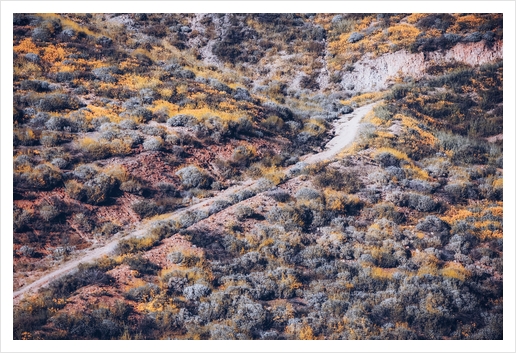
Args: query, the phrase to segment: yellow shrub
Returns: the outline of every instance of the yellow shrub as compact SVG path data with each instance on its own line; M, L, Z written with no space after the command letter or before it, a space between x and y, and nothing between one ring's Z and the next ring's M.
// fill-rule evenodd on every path
M503 217L503 207L495 206L497 207L491 207L487 209L486 209L482 212L482 216L483 216L488 213L489 213L496 217Z
M174 94L174 90L173 90L169 88L162 88L164 89L159 89L158 92L161 96L162 97L167 100L171 98Z
M113 108L109 108L101 107L93 105L90 104L83 111L85 117L88 121L94 118L97 118L103 116L107 117L111 122L116 123L120 122L122 120L121 119L117 113Z
M387 147L384 147L380 148L375 151L372 156L373 158L377 156L382 153L389 153L396 157L397 158L402 160L409 161L409 157L404 153L395 149Z
M69 28L74 30L77 32L83 32L88 35L91 36L97 37L101 35L103 33L95 32L94 32L85 27L81 26L81 25L74 21L57 14L53 13L39 13L38 16L43 18L46 19L59 19L63 28Z
M34 53L38 54L39 50L35 44L33 43L31 38L27 38L22 40L21 40L19 44L18 45L13 47L13 51L19 54Z
M445 216L441 217L443 221L447 222L451 225L455 224L458 221L467 219L468 217L472 217L474 214L470 211L465 209L455 210L457 209L452 209L449 211L447 211Z
M398 271L396 268L388 268L372 267L371 270L371 275L372 277L377 279L388 280L392 279L394 273Z
M270 166L272 167L262 167L261 169L261 173L263 177L271 181L274 185L278 185L279 184L284 180L285 176L285 174L279 169L275 166Z
M327 209L340 212L344 212L347 204L349 202L348 195L342 192L335 191L331 189L325 189L324 193L326 204Z
M403 168L410 171L412 173L412 177L415 179L428 180L429 178L428 172L412 164L408 165L404 165Z
M395 138L395 135L393 133L385 131L377 131L376 134L379 138L383 138L390 139ZM381 120L377 118L375 118L372 120L376 119L375 122L380 121L381 124Z
M128 88L138 90L145 88L155 89L163 83L157 78L151 77L127 74L122 76L119 80L119 85L127 86Z
M384 92L378 91L380 92L376 92L364 93L360 95L355 96L347 100L345 100L341 101L342 104L347 105L352 105L350 104L355 103L359 106L365 105L367 103L371 103L377 101L381 99L385 96L385 92Z
M129 177L129 175L125 167L121 165L117 164L115 165L110 165L103 170L104 173L111 176L115 178L121 182L127 181Z
M326 129L323 123L320 121L316 119L310 119L305 125L303 131L307 132L314 136L317 136L324 133Z
M503 178L499 178L499 179L494 180L492 185L493 185L494 188L503 188Z
M472 28L477 27L481 24L482 24L484 20L482 18L478 17L474 14L468 14L470 15L459 16L461 15L457 15L455 24L449 28L448 28L447 32L451 33L460 31L461 25L460 23L464 23L467 28Z
M452 262L448 262L445 266L440 272L443 277L446 277L458 279L461 281L463 281L467 278L471 276L471 272L466 269L461 265L463 264Z
M35 64L36 63L28 62L25 61L20 63L15 63L14 66L13 73L15 77L34 78L38 77L41 74L42 70L39 65Z
M81 149L85 150L90 154L97 159L102 159L108 157L113 154L116 155L126 155L131 152L131 148L129 142L124 140L119 139L115 139L110 142L106 140L96 140L92 138L88 137L83 138L78 140L77 143Z
M314 340L316 339L310 326L306 325L304 325L300 330L299 335L299 339L302 340Z
M425 265L420 267L418 270L417 274L418 276L422 276L426 274L433 275L431 276L436 276L438 275L438 271L436 266L431 264L427 265Z
M53 63L64 60L66 53L64 49L59 45L57 46L53 45L49 45L43 49L43 54L42 59L48 62Z
M164 111L168 114L171 115L180 111L180 107L175 104L168 102L164 100L156 100L151 108L149 108L154 114L158 111Z
M417 28L411 25L407 24L398 24L389 28L388 31L389 40L394 44L401 46L406 46L414 42L417 36L421 32Z
M400 119L402 121L402 125L408 129L411 129L417 131L421 137L419 141L420 143L434 146L437 142L437 138L435 136L428 132L420 128L418 122L414 119L400 114L396 114L394 118L396 119Z
M416 13L409 15L407 18L407 22L411 24L415 24L417 22L421 19L429 15L426 13Z

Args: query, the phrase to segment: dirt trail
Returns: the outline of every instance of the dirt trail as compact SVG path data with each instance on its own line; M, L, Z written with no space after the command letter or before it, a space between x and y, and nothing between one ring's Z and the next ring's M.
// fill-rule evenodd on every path
M108 255L113 252L120 241L132 237L140 237L144 236L151 225L151 221L145 221L140 224L128 235L121 237L115 237L108 243L102 246L88 250L81 256L65 263L58 268L26 286L12 293L15 306L21 300L24 294L28 294L35 291L56 279L70 272L74 269L81 263L89 262L104 255ZM358 130L361 119L368 113L377 102L357 108L353 113L343 116L338 120L334 122L335 126L335 135L327 144L324 151L317 154L307 156L302 162L310 164L330 159L353 141ZM253 186L258 182L255 180L247 180L239 184L232 186L215 196L188 207L176 211L169 216L169 218L180 217L182 213L209 206L212 203L217 200L227 199L231 194ZM293 167L285 169L286 173Z
M324 151L314 155L309 156L302 161L305 163L312 164L321 161L329 159L334 156L351 143L354 139L358 130L361 119L371 110L374 105L378 104L378 102L374 102L356 109L352 113L344 116L335 122L335 136L326 144Z

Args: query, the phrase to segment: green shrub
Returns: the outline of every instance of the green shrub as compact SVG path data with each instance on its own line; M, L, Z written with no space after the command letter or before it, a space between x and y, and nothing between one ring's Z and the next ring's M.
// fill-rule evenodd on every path
M129 179L129 180L122 182L120 186L120 190L126 192L137 195L142 195L143 191L143 187L141 183L138 181L134 179Z
M13 228L14 232L20 232L25 230L29 225L32 219L32 214L26 210L13 206Z
M320 188L325 188L329 187L336 190L341 191L348 193L354 193L363 187L363 183L361 182L360 177L357 172L353 171L342 171L332 168L326 168L313 179L315 185Z
M75 97L70 96L66 94L54 93L52 94L48 94L39 100L38 108L43 111L56 112L70 109L75 110L85 105Z
M61 213L59 209L55 206L51 204L42 204L39 210L39 214L41 218L48 222L54 219L60 215Z
M235 210L235 215L237 219L237 220L242 221L253 216L254 215L254 211L251 207L243 205L238 205Z
M147 283L147 284L137 287L129 289L124 295L127 299L139 302L149 302L156 296L160 294L160 288L156 285L151 283Z
M180 177L183 187L188 188L208 188L211 184L212 178L205 171L194 165L190 165L181 169L176 172L176 175Z
M136 253L141 251L145 251L150 249L158 244L161 238L153 234L147 236L140 238L135 237L127 239L121 240L117 245L115 252L120 255L132 253Z
M151 217L157 214L158 214L158 206L155 201L151 200L140 200L142 201L137 201L132 204L131 207L134 212L137 213L140 218L146 218Z
M100 204L105 203L115 190L119 184L118 180L111 176L101 173L94 178L88 181L83 185L84 199L85 202L96 205Z
M145 275L156 275L160 267L149 260L140 256L131 256L124 258L123 263L127 264L132 270L136 270L138 272L138 276Z
M32 172L27 175L27 181L29 185L34 188L47 190L55 187L59 185L62 181L62 175L61 171L50 165L44 164L40 164L34 168Z
M180 228L179 223L174 220L169 220L171 221L159 221L155 223L152 227L150 232L152 236L157 237L155 238L162 239L167 238L173 235L178 232Z

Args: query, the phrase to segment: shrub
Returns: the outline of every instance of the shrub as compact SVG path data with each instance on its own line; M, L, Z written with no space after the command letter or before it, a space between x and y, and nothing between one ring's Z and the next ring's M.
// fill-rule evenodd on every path
M381 152L374 156L375 161L379 163L383 168L392 166L397 167L401 166L400 165L400 159L388 152Z
M92 178L98 174L98 170L93 165L85 164L84 165L80 165L74 169L73 173L74 177L75 177L81 180L88 180Z
M182 213L179 221L181 225L182 228L187 228L196 223L208 217L209 216L208 212L206 212L202 210L197 210L191 211L189 210L183 213Z
M155 237L160 240L171 236L177 232L178 231L180 226L179 223L174 220L170 220L172 221L162 221L156 222L151 229L151 235Z
M316 190L309 188L304 187L298 190L295 195L296 198L302 200L306 200L321 199L322 195Z
M165 135L167 133L166 132L163 128L150 125L140 125L139 128L141 132L147 135L157 136L161 137Z
M243 301L237 306L235 314L231 317L237 327L251 334L256 329L262 328L267 318L267 312L263 308L261 304L250 302L252 301L247 302Z
M353 171L347 171L343 172L333 168L327 168L320 173L315 177L313 181L315 185L321 188L329 187L339 191L343 191L347 193L354 193L364 186L363 185L357 172Z
M489 150L488 145L475 142L473 143L468 143L461 146L457 149L453 155L452 160L454 163L479 164L484 164L488 161L487 154Z
M52 220L61 214L60 210L55 206L50 204L42 204L40 207L39 213L41 218L48 222Z
M138 107L131 112L131 116L135 118L144 123L147 122L152 119L153 116L151 111L145 108L141 107Z
M52 147L56 146L61 143L61 139L60 137L61 135L57 133L47 131L43 131L41 135L40 140L41 145L45 146L46 147Z
M137 213L140 218L146 218L151 217L157 214L158 214L158 205L152 200L140 200L142 201L137 201L132 204L131 207L134 212Z
M271 115L266 119L262 122L262 124L266 129L274 131L281 131L282 128L284 123L282 119L275 115Z
M237 134L249 135L253 133L253 125L251 120L247 117L241 117L234 121L230 121L228 124L229 130L230 133Z
M51 38L52 34L48 28L44 27L36 27L32 32L32 39L35 41L43 42L47 41Z
M401 212L396 211L396 208L391 204L385 203L381 203L374 206L374 210L376 214L376 218L385 218L392 221L397 224L401 224L406 221L406 219L405 215Z
M448 224L439 218L433 215L429 215L424 219L418 222L415 229L422 231L430 233L431 232L437 235L448 235L450 228Z
M399 100L403 98L410 92L411 92L412 88L410 85L395 85L392 89L390 93L386 95L386 99L392 99Z
M66 94L54 93L53 94L49 94L40 99L38 106L40 110L45 111L52 111L57 112L68 109L75 110L79 108L84 105L75 97L72 97Z
M53 295L54 298L65 298L80 288L88 285L97 284L106 285L112 283L113 279L112 277L104 272L100 269L94 266L92 267L84 266L79 268L74 273L66 275L49 283L48 287Z
M237 219L237 220L242 221L246 219L247 218L249 218L254 215L254 211L251 207L243 205L238 205L235 210L235 215Z
M192 127L197 124L197 119L190 115L180 114L174 116L167 120L167 124L171 126L177 126Z
M27 180L28 184L32 187L40 189L51 189L59 185L62 181L62 173L54 167L50 165L44 164L40 164L34 168L32 172L28 174Z
M24 256L30 257L34 256L36 252L34 248L26 245L22 245L24 246L20 247L19 252Z
M132 288L124 294L127 299L139 302L149 302L156 296L160 293L160 289L157 285L150 283L146 284L138 287Z
M242 166L248 166L252 160L256 157L256 152L253 146L242 146L244 145L236 147L233 151L232 156L232 162L235 164Z
M26 60L33 63L37 63L40 62L41 59L40 59L39 55L38 55L34 53L28 53L24 56Z
M384 105L378 105L373 108L376 117L385 122L392 120L394 114L391 111L388 106Z
M191 286L189 286L184 288L183 293L183 294L187 300L193 301L197 301L199 298L204 297L210 294L211 290L210 288L202 284L195 284Z
M245 101L252 102L253 99L252 98L248 90L238 87L237 89L236 87L234 94L233 93L233 98L238 101Z
M46 121L45 126L48 130L62 131L64 128L70 126L70 122L66 119L60 116L54 116L56 117L52 117Z
M117 79L111 74L117 72L117 68L115 67L100 67L102 68L97 68L93 70L92 69L92 74L98 79L104 82L109 83L113 83L117 82Z
M269 210L269 211L266 215L267 220L272 223L276 223L282 225L287 231L296 229L297 228L304 228L310 225L311 221L312 215L310 210L298 209L288 205L281 207L275 206Z
M124 119L119 123L119 127L122 129L127 130L135 130L137 126L137 124L133 121L135 120L128 119Z
M436 210L439 206L431 197L414 193L409 193L393 192L387 196L388 201L394 202L398 206L405 207L409 207L417 210L423 212L430 212Z
M210 205L209 212L210 214L214 214L219 212L225 209L231 205L231 202L227 200L216 200Z
M183 187L188 188L196 188L194 187L203 188L207 188L210 186L212 179L207 173L198 167L193 165L191 165L178 170L175 174L180 177Z
M19 207L13 207L13 228L14 232L20 232L25 230L30 223L32 219L32 214L26 210L18 208Z
M478 199L478 193L475 189L474 185L470 183L466 183L460 182L462 183L455 183L449 184L444 187L444 190L447 196L449 196L452 202L459 202L465 199Z
M129 180L122 182L119 188L122 191L138 195L142 195L143 191L143 187L141 183L138 181L134 179L129 179Z
M170 252L172 253L168 254L167 258L171 263L176 264L180 264L184 261L185 257L184 257L183 253L176 251L174 252Z
M23 90L30 90L38 92L46 92L51 91L51 86L48 81L34 80L25 80L20 83L20 88Z
M245 200L254 196L255 196L256 192L252 190L246 189L245 189L229 196L231 203L234 204L239 203Z
M116 254L121 255L143 251L148 250L158 244L160 240L159 236L152 234L142 238L135 238L135 237L127 239L121 240L117 245L115 251Z
M136 270L139 275L156 275L160 267L149 260L140 256L132 256L124 258L123 262L128 265L132 270Z
M162 149L163 147L163 139L160 137L156 137L152 138L147 138L143 144L144 149L147 151L158 151Z
M118 185L118 180L111 176L101 173L88 180L83 184L73 180L66 181L65 187L66 191L72 198L83 201L90 204L96 205L101 204L106 202Z
M354 43L359 41L363 39L364 35L360 33L356 32L352 32L348 39L349 44L350 43Z
M171 294L182 294L184 289L188 282L188 279L183 277L175 277L173 276L168 279L167 285L168 291Z
M226 325L227 324L221 324L217 323L210 326L209 330L210 334L210 338L213 340L235 340L239 339L240 335L238 335L236 330L234 327Z
M280 202L287 202L290 198L290 194L282 189L275 189L277 190L273 190L266 193L266 196L272 197L275 201Z

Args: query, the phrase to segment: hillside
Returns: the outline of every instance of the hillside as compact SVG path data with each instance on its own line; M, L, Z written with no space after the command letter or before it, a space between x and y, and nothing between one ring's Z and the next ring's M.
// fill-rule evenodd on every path
M14 339L502 339L503 305L503 22L501 14L26 14L13 16L14 99L13 106L14 248Z

